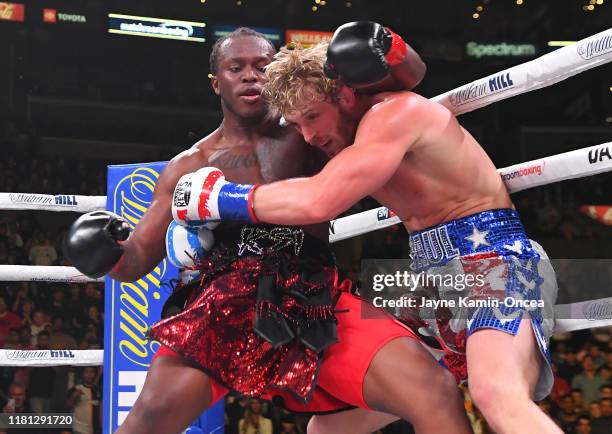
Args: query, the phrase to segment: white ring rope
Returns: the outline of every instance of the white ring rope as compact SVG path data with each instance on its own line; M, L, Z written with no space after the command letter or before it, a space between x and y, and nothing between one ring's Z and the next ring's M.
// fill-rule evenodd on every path
M84 275L74 267L60 266L45 266L23 265L0 265L0 281L26 281L33 282L37 281L54 282L82 283L87 282L103 282L104 278L95 279Z
M0 366L22 366L35 367L58 366L99 366L103 364L103 350L12 350L4 349L0 351Z
M0 366L23 366L36 367L59 366L98 366L103 364L103 350L5 350L0 350ZM566 332L584 329L606 326L611 324L612 308L612 297L569 304L555 305L555 312L555 332Z
M612 29L608 29L571 45L562 48L533 60L485 77L435 97L431 100L447 106L456 116L513 96L552 85L567 78L612 60ZM609 143L499 169L511 193L517 191L566 179L588 176L611 170L611 161L590 163L589 151L605 147L609 155ZM0 193L0 209L88 212L105 208L107 198L103 196L51 195L23 193ZM48 350L44 351L0 350L0 366L102 365L103 350ZM582 319L559 319L555 321L555 331L569 331L608 325L612 325L612 298L555 306L555 316L559 318L575 315ZM383 207L330 221L330 243L399 223L399 218L392 216L387 208ZM0 266L0 280L14 280L84 282L95 280L83 275L71 267L9 266ZM535 178L534 171L538 164L544 174ZM574 167L568 167L568 161L573 161Z
M504 168L498 170L509 192L513 193L538 186L544 185L569 179L585 177L594 175L612 170L612 159L596 158L603 154L612 156L612 141L602 144L518 164ZM401 219L385 207L381 207L330 221L329 230L329 239L332 243L401 223Z
M477 80L432 98L432 100L445 106L456 115L462 114L517 95L549 86L592 68L602 65L612 60L612 28L601 32L527 62Z
M89 196L62 194L55 195L28 193L0 193L0 210L29 210L52 211L60 212L65 211L70 211L82 213L98 210L102 210L106 209L107 196Z

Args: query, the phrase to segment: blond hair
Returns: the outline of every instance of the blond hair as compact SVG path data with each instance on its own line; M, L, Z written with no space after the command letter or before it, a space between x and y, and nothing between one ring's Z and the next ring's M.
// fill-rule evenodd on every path
M333 101L338 87L338 82L325 76L323 66L326 59L328 43L321 43L309 48L304 48L298 45L281 48L280 52L275 55L274 60L266 68L266 76L267 80L262 93L269 106L270 114L275 117L283 116L300 109L312 102L317 102L326 100Z

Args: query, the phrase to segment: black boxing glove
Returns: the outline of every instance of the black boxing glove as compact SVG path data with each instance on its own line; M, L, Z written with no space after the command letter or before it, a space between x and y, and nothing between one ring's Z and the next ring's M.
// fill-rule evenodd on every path
M325 74L332 79L340 78L348 85L362 85L375 83L386 78L390 68L403 62L407 54L407 46L401 37L382 25L369 21L358 21L345 24L339 27L335 32L328 47L327 58L324 68Z
M123 249L120 243L129 237L129 226L127 221L120 216L108 211L94 211L81 216L72 224L63 242L63 248L64 256L82 273L93 278L97 278L105 275L115 266L123 254Z

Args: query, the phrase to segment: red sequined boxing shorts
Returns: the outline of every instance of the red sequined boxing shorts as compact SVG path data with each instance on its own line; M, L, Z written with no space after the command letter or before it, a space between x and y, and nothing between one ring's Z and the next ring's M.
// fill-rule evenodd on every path
M327 348L324 352L318 375L315 391L308 403L304 403L289 392L279 389L269 388L262 398L272 400L276 403L282 403L284 407L294 412L321 413L335 412L356 407L368 408L363 397L363 385L366 373L374 357L380 349L392 340L401 337L418 339L410 329L388 314L357 297L343 291L335 307L337 320L337 334L338 342ZM217 401L227 393L228 389L211 379L213 402ZM155 357L170 355L179 357L179 355L166 347L161 347Z

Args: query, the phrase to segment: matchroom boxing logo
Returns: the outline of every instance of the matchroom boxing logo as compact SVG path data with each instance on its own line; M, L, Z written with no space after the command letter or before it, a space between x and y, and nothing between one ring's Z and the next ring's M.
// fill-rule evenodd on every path
M521 167L511 172L501 174L502 181L507 181L514 178L534 175L541 176L544 170L545 164L545 160L540 164L534 165L526 167Z
M583 59L588 60L609 53L612 49L612 32L608 32L603 35L597 38L587 40L577 45L576 50L577 54Z

